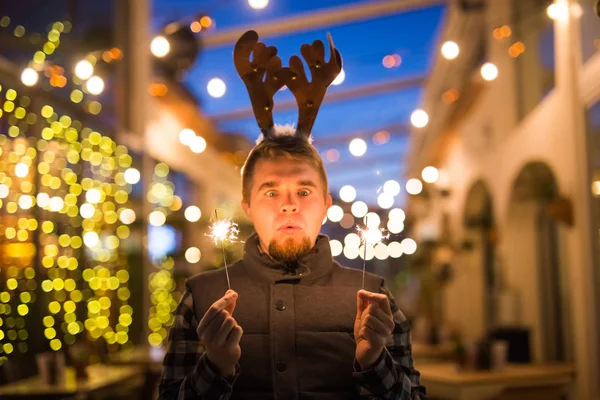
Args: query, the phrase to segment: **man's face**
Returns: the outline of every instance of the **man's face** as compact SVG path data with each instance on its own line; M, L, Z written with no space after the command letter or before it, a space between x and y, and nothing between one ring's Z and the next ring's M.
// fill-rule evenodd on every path
M307 163L280 158L276 160L263 160L258 162L255 167L250 194L250 203L242 202L243 209L252 222L259 237L262 250L278 260L294 260L312 248L320 231L321 225L332 200L330 195L324 196L324 185L317 170Z

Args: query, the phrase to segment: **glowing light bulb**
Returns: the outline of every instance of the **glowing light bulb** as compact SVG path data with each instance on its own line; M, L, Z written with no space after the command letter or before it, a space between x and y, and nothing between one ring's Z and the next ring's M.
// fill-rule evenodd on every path
M351 202L355 200L356 196L357 195L356 190L353 186L349 185L346 185L341 188L339 193L340 197L341 200L345 202Z
M104 89L105 85L103 79L97 76L92 76L86 83L86 88L89 93L93 95L98 95L102 93Z
M460 50L458 45L455 42L451 41L446 41L442 46L441 48L441 52L444 57L445 58L449 60L455 59L459 54Z
M210 96L214 98L221 98L226 92L226 85L224 81L219 78L213 78L208 82L207 86L207 90Z
M30 68L25 68L27 69L24 69L21 75L21 79L24 85L29 86L33 86L37 83L39 78L38 74L34 69Z
M157 36L152 40L151 45L151 51L153 55L159 58L165 57L170 51L170 43L165 37L161 36Z
M81 60L76 64L75 69L75 73L77 77L83 80L87 80L88 79L92 76L94 72L94 68L93 66L89 61L85 60Z
M481 75L485 81L491 81L495 80L498 76L498 68L493 64L488 62L484 64L481 68Z
M367 150L367 146L366 142L362 139L358 138L354 138L350 143L349 146L349 150L352 155L356 157L359 157L365 154Z
M428 123L429 121L429 117L427 113L423 110L421 109L416 109L411 115L411 122L413 126L417 128L421 128L425 127Z

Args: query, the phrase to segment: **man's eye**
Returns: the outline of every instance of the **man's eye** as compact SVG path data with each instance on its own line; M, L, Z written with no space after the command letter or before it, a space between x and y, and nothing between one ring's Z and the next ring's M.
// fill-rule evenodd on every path
M266 191L266 196L269 197L274 197L276 196L276 192L274 191L268 191L267 193Z
M302 190L298 193L302 196L308 196L310 193L310 191L305 189L303 190Z

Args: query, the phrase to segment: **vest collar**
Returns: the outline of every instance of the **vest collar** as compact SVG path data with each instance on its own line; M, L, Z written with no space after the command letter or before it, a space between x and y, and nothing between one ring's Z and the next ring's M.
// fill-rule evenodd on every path
M329 243L329 238L325 235L319 235L313 248L298 261L294 262L281 262L275 260L267 254L260 251L258 235L254 233L246 240L243 262L245 268L253 279L261 281L274 282L299 280L308 281L317 279L331 272L334 264Z

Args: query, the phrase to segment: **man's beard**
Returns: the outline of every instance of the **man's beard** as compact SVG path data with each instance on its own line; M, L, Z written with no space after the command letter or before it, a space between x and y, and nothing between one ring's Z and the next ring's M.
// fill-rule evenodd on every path
M283 240L283 242L279 242L274 239L271 240L268 247L269 255L274 259L278 261L296 261L309 252L312 248L311 243L308 237L304 236L300 241L290 237Z

